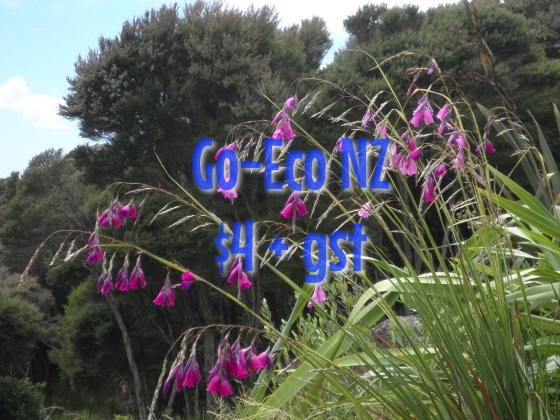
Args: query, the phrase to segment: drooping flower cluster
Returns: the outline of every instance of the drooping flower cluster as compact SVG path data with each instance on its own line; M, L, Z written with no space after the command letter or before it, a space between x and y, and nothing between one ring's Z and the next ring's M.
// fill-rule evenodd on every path
M297 97L293 96L285 101L284 106L282 110L278 112L272 121L272 124L276 124L276 128L272 135L272 139L280 139L284 141L288 142L294 139L296 135L292 130L288 112L295 109L297 105Z
M257 354L253 344L246 348L241 348L238 340L231 345L228 345L227 338L220 342L217 359L214 366L209 372L209 377L206 391L223 398L233 394L233 389L228 379L230 377L236 380L242 380L249 377L251 371L256 372L272 366L272 362L270 358L268 350L261 353Z
M162 391L165 398L168 396L172 385L175 383L176 392L181 392L182 388L195 388L200 382L202 378L199 366L196 360L196 345L194 345L191 351L191 353L184 366L181 366L180 361L176 361L171 368L170 372L163 385Z
M273 364L268 349L257 354L254 343L244 349L240 346L239 339L229 346L227 338L220 340L216 361L213 367L208 373L208 377L206 391L212 394L223 398L233 395L234 392L231 379L240 381L249 377L252 372L257 373L264 369L271 368ZM183 366L181 354L172 366L162 388L163 396L167 397L173 385L178 393L184 388L195 388L202 380L200 368L196 360L196 341L191 349L190 356Z
M413 176L417 174L418 170L416 162L422 157L422 152L420 147L417 147L416 141L410 137L406 131L401 137L402 140L406 142L407 149L398 143L393 143L390 149L390 158L389 165L391 169L398 169L400 173L406 176Z
M444 141L451 157L449 164L459 171L465 168L465 160L469 151L469 146L466 136L458 121L453 121L453 114L454 104L446 103L440 108L435 117L440 122L436 132L439 138L445 137ZM402 142L394 142L389 149L389 167L394 170L398 170L404 176L415 176L419 174L418 164L422 156L422 147L418 145L416 139L411 137L417 135L414 130L410 135L408 130L401 137ZM433 171L421 175L423 179L421 194L422 202L433 203L437 197L436 190L438 180L447 173L448 165L443 161L438 163ZM409 122L412 127L419 128L423 125L427 127L434 123L434 112L427 92L421 96ZM480 155L484 152L488 154L494 153L496 149L488 139L487 129L483 138L484 142L476 147L475 152ZM417 91L416 84L419 74L425 70L419 69L412 69L407 73L415 75L409 94ZM436 62L432 58L430 66L427 71L428 76L439 70ZM359 211L359 215L367 215L362 207ZM416 138L426 138L426 134L422 133ZM368 108L366 115L371 119ZM379 126L375 131L380 131ZM449 131L449 136L444 134Z
M137 210L133 202L129 202L125 207L118 201L117 197L111 204L108 209L104 210L97 220L99 226L106 228L113 228L117 229L121 227L128 219L135 220L137 216Z
M418 103L418 107L414 110L412 118L410 122L413 127L418 128L423 123L428 125L433 123L433 110L429 102L426 94L419 99Z
M103 295L105 295L110 291L119 290L117 291L126 292L140 288L145 288L147 284L144 274L141 268L141 256L139 255L137 259L136 264L129 276L128 274L129 258L128 253L125 257L123 264L116 274L116 281L113 285L113 279L112 272L116 254L112 255L108 268L103 264L102 273L98 280L97 287L98 291Z

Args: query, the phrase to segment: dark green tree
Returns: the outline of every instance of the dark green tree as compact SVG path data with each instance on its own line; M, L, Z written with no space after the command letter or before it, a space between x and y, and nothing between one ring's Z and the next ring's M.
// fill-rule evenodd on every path
M124 24L119 36L113 39L100 37L98 49L90 51L86 58L79 57L75 65L76 75L68 79L71 90L59 112L66 118L78 120L82 136L94 140L106 140L102 146L78 148L74 154L88 181L104 185L110 180L161 181L161 170L153 152L159 155L168 169L175 175L189 172L192 147L203 137L211 137L223 143L233 127L240 123L271 115L275 111L263 98L262 93L274 98L287 95L287 77L295 76L289 66L271 57L282 58L294 54L301 57L298 67L305 76L316 70L331 44L323 21L317 18L302 22L301 27L294 29L298 42L289 48L278 26L275 11L267 7L243 11L225 8L221 3L204 3L199 1L185 7L182 14L177 7L162 7Z
M87 219L82 212L81 205L87 195L92 192L92 188L86 188L79 180L80 176L71 159L64 157L61 150L50 149L34 157L21 176L13 175L5 181L7 186L3 197L4 205L0 207L0 241L3 246L0 251L0 261L13 272L23 272L29 264L35 252L50 234L58 230L79 229L83 230L87 225ZM34 260L33 273L43 280L50 260L60 244L60 240L45 243L42 253Z
M0 377L0 418L14 420L37 420L42 418L42 412L44 404L44 397L41 385L35 385L24 379L19 379L11 377Z

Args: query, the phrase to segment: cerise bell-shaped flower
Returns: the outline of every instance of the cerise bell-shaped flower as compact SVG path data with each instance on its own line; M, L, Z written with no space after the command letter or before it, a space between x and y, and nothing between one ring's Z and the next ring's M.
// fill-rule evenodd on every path
M141 254L137 258L136 264L132 271L130 275L129 290L135 290L140 287L145 288L147 284L144 273L141 267Z
M276 128L272 136L273 139L280 139L287 142L292 141L296 136L292 129L290 121L288 116L285 111L280 111L282 114L279 119L277 123Z
M433 110L428 100L427 95L423 95L418 102L418 107L414 110L413 115L410 121L410 123L413 127L418 128L423 122L428 125L433 123Z
M234 186L229 189L223 189L220 185L217 190L217 192L222 193L223 197L232 201L238 197L238 194ZM226 160L226 165L224 175L224 181L229 183L230 177L230 169L229 164L230 166L229 160ZM235 151L235 144L233 143L229 145L222 148L217 152L216 157L217 158L223 149L229 149ZM231 145L233 145L233 148L230 148Z
M229 351L227 341L224 339L220 341L216 363L213 368L209 371L209 379L206 391L223 398L233 394L233 389L227 378L226 365L229 358Z
M308 308L312 308L313 304L320 305L327 300L326 295L319 282L318 284L315 284L315 288L310 300L307 305Z
M180 375L181 375L181 366L179 362L177 362L171 367L170 372L163 385L162 390L163 396L166 397L169 393L170 388L173 383L173 381L177 380Z
M435 184L434 180L432 176L428 176L422 187L422 199L427 203L431 203L435 201L436 199L435 188Z
M92 265L99 264L103 262L104 253L102 249L99 245L100 242L98 234L97 229L92 233L88 239L88 243L89 251L86 259L86 263Z
M170 281L169 275L168 273L164 281L164 285L157 296L153 301L154 304L162 307L165 306L170 307L174 306L175 293Z
M113 228L117 229L122 226L127 219L136 219L137 215L137 211L135 206L132 201L125 206L123 206L116 198L107 209L99 216L98 221L99 226L106 228Z
M241 349L237 341L229 347L228 352L228 356L226 362L226 369L228 374L239 380L245 379L250 376L248 369L247 362L246 358L242 357Z
M183 272L181 277L182 281L181 280L180 287L184 290L182 291L187 291L190 287L196 280L196 278L187 268L187 270Z
M243 270L242 261L239 255L234 258L234 259L230 268L230 272L227 281L228 284L232 285L237 281L239 289L249 289L252 285L249 279L247 274Z
M289 220L292 219L296 220L308 214L305 204L300 198L300 195L298 191L294 191L289 197L283 209L280 213L284 218Z
M194 388L200 383L201 379L201 374L199 366L195 358L194 352L191 355L187 361L183 373L183 379L182 386L190 388Z

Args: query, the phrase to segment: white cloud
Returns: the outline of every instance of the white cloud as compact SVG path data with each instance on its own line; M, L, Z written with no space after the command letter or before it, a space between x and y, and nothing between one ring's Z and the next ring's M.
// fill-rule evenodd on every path
M63 103L61 98L45 95L30 93L29 89L23 77L16 76L9 79L0 86L0 109L9 109L21 113L25 121L27 121L40 128L59 129L67 128L62 119L57 113L59 104Z

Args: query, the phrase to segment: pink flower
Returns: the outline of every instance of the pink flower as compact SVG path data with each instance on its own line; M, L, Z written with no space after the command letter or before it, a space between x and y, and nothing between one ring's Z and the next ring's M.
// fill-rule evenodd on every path
M451 124L446 121L444 121L439 125L438 130L438 135L441 136L442 136L444 131L446 130L449 131L454 129L454 128Z
M430 175L426 180L422 187L422 198L425 202L430 203L434 202L436 198L435 189L435 184L433 179Z
M108 209L107 209L99 216L98 221L99 225L105 228L109 228L113 227L113 228L117 229L123 225L123 221L119 215L120 210L124 207L122 205L116 198L111 204Z
M102 284L101 291L101 293L104 297L109 291L113 291L114 289L113 281L112 277L110 273L108 273L105 278Z
M377 125L374 133L374 137L377 138L386 138L387 136L387 126L385 121L383 121Z
M89 251L86 259L86 263L91 265L100 264L103 260L104 253L102 249L99 245L99 239L97 230L91 234L88 240Z
M232 201L238 197L238 193L236 191L235 186L227 190L225 190L220 187L218 187L217 191L222 194L224 198L232 200ZM224 179L227 183L230 180L229 165L225 173L224 174ZM229 164L229 161L227 161L228 166Z
M180 373L181 369L181 367L179 363L175 364L174 364L170 370L170 372L164 383L162 390L164 397L168 397L167 396L171 387L171 385Z
M291 127L290 121L286 112L281 110L282 113L280 117L275 130L271 137L274 139L281 139L284 141L289 141L293 140L296 136Z
M298 102L297 97L298 96L294 96L287 99L284 104L284 109L290 110L295 108L296 107Z
M206 391L211 393L215 395L218 395L223 398L229 396L233 394L233 390L230 383L219 373L218 373L210 377Z
M128 266L124 265L119 270L117 274L117 280L115 284L115 288L120 291L123 292L127 292L129 289L129 279L128 274L127 267Z
M410 124L416 128L418 128L423 122L427 125L433 123L433 110L427 98L427 95L423 95L418 102L418 107L414 110L412 120L411 118Z
M366 202L368 203L363 204L359 211L358 212L358 216L361 218L366 219L370 216L372 211L372 207L370 202Z
M285 219L298 219L305 216L308 213L304 202L299 198L299 192L294 191L289 197L283 209L280 213Z
M157 296L153 301L154 304L162 307L165 306L170 307L174 306L174 300L175 296L173 288L170 281L169 273L164 280L164 284L162 288Z
M218 349L218 353L216 362L213 367L209 372L209 379L206 391L221 397L226 397L233 394L233 390L230 384L227 380L226 366L230 357L228 345L226 339L220 341Z
M439 69L435 60L432 57L431 62L431 64L429 68L428 69L426 74L429 76L431 76L436 70L439 71Z
M253 344L246 348L245 348L240 351L240 358L245 361L246 365L250 365L252 372L258 372L271 366L272 366L272 362L269 353L268 349L257 355Z
M464 161L464 148L460 148L455 159L454 158L453 162L455 166L458 170L462 170L463 169L465 164Z
M443 122L443 121L447 120L448 115L449 117L450 110L448 105L445 105L440 109L436 115L436 117L439 121Z
M185 367L183 374L183 381L182 386L190 388L194 388L201 380L201 374L199 366L195 359L192 353L187 361Z
M271 360L270 358L268 349L253 357L251 360L252 369L256 372L260 370L268 368L271 364ZM258 363L258 368L257 365L257 361Z
M308 302L307 306L308 308L312 308L313 304L320 305L327 300L326 295L319 282L315 286L315 288L310 301Z
M252 285L246 273L243 271L241 258L238 256L236 256L230 268L230 272L227 281L228 284L233 285L237 280L239 289L246 289L251 287Z
M86 263L91 265L100 264L103 260L104 253L102 249L99 245L99 239L97 229L93 232L92 232L88 240L89 251L86 259Z
M105 210L99 217L98 219L98 223L101 227L108 228L113 227L117 229L123 225L122 221L118 215L118 214L113 213L109 210Z
M409 148L410 153L409 154L410 159L414 160L415 161L419 160L422 156L421 148L417 147L416 143L414 139L410 139L407 141L407 145Z
M91 265L100 264L103 260L103 251L101 247L97 246L92 246L90 250L86 259L86 263Z
M488 139L484 139L484 142L476 147L475 152L479 155L483 154L482 153L482 147L484 147L487 154L491 154L495 152L496 150L494 146Z
M390 169L398 169L404 176L412 176L417 174L418 170L416 163L416 161L420 159L422 155L421 148L417 147L415 141L409 137L407 133L404 133L401 137L406 140L409 151L407 154L405 148L395 143L391 146L390 153Z
M455 132L450 135L450 136L447 142L448 147L449 146L456 145L458 148L463 149L467 149L468 145L463 133L459 132Z
M439 177L443 176L447 171L445 164L440 164L434 171L434 176Z
M232 188L228 190L225 190L220 187L218 187L217 191L223 195L223 197L232 201L238 197L238 193L236 192L235 187Z
M250 375L247 369L247 362L246 358L243 358L240 351L240 348L237 342L233 343L228 350L228 357L226 361L226 368L227 372L238 380L244 379L250 376Z
M217 160L222 151L228 149L226 150L230 150L234 152L236 151L236 144L234 143L230 143L232 144L229 144L220 148L215 155L215 159Z
M119 217L124 220L129 219L133 220L136 219L137 215L137 211L135 206L133 202L131 200L127 205L120 208L119 213Z
M336 143L336 149L338 153L341 153L342 151L342 137L338 139Z
M185 291L189 289L190 287L196 280L195 276L187 269L184 273L183 271L181 278L182 280L180 284L181 288Z
M139 287L144 288L146 287L146 282L144 273L141 267L140 255L139 255L135 266L132 271L130 276L129 287L130 290L135 290Z

